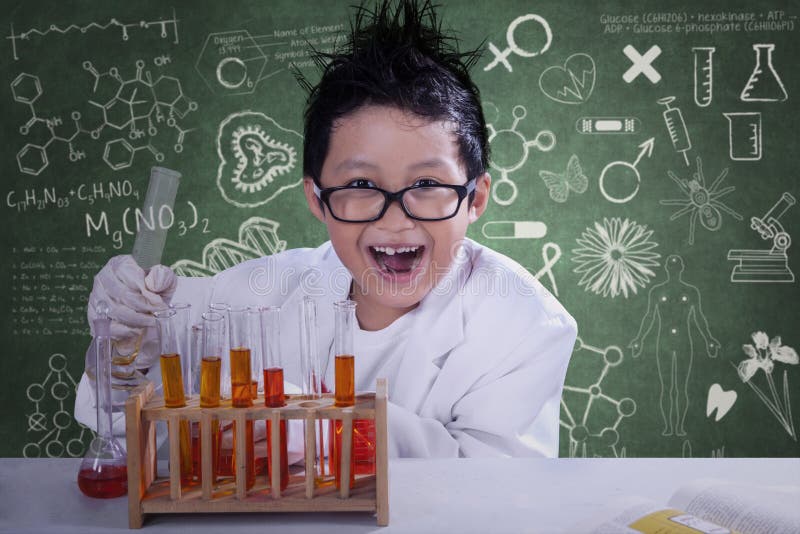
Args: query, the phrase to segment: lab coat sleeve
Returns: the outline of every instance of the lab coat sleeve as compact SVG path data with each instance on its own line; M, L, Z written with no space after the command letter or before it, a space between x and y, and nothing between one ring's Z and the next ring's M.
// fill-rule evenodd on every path
M577 333L576 323L570 316L553 315L545 317L530 328L518 344L453 405L452 420L444 426L458 443L460 456L533 456L554 457L558 456L559 426L559 409L564 380Z
M421 417L414 412L389 401L387 405L388 431L388 452L390 457L459 457L459 444L440 421L432 418Z
M559 417L560 399L567 367L577 333L576 325L571 318L552 317L529 329L509 353L498 358L496 364L462 396L453 402L450 421L444 423L436 418L423 417L412 411L390 402L388 406L389 434L389 455L401 457L539 456L552 457L558 456Z

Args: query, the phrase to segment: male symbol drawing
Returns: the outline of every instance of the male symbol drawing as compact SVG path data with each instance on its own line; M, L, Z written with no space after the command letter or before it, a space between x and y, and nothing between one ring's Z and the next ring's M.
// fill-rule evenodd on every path
M682 280L684 265L682 257L671 254L664 264L667 280L655 285L649 291L647 311L640 325L638 333L628 345L635 359L642 353L644 341L656 325L656 358L660 384L659 404L664 425L663 436L685 436L684 422L689 406L689 384L694 354L693 342L690 330L693 323L703 337L708 356L715 358L720 344L711 333L701 306L701 296L698 288ZM668 396L665 402L665 384L669 388Z

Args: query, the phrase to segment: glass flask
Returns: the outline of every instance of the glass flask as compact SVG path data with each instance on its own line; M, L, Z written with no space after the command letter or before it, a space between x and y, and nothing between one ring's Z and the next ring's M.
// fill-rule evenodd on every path
M113 435L112 430L111 365L111 343L109 309L105 302L101 301L97 307L97 317L94 321L95 337L95 390L97 425L97 433L81 463L77 480L80 490L89 497L102 498L118 497L127 494L127 459L125 451Z
M775 102L787 100L788 96L783 83L773 65L772 56L775 44L754 44L753 49L756 55L754 68L740 96L740 100L746 102Z

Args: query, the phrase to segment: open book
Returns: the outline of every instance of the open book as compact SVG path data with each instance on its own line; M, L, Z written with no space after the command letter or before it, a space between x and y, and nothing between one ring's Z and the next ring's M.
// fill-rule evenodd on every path
M574 527L568 531L596 534L619 533L677 534L692 533L726 534L731 533L754 534L771 534L800 533L800 486L761 487L730 483L718 480L697 480L682 487L674 493L665 506L646 499L636 497L620 499L608 506L605 512L586 523Z

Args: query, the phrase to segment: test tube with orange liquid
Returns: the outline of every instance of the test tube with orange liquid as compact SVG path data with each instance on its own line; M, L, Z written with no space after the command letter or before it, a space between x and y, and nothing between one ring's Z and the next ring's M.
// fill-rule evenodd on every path
M257 345L260 327L258 312L257 308L237 306L231 306L228 311L229 315L231 384L232 398L232 407L253 407L251 352ZM253 428L253 421L249 419L246 423L246 458L242 459L235 457L237 433L234 428L233 462L234 466L240 461L244 461L246 466L246 486L249 490L255 483L255 458Z
M356 320L356 303L350 300L334 302L334 322L335 328L334 337L335 359L335 389L334 394L336 407L346 407L355 405L354 350L354 335ZM349 459L341 459L343 425L341 420L334 420L332 445L333 469L337 488L341 487L340 467L342 461L350 461L350 487L353 487L355 471L352 453Z
M280 322L281 312L279 307L270 306L261 308L262 344L263 349L262 358L264 378L264 405L268 407L278 407L285 406L284 379L280 341ZM286 419L281 419L279 423L279 451L280 489L284 490L288 485L289 479ZM267 471L269 480L271 481L276 462L272 455L272 422L267 419Z
M186 399L181 361L180 348L183 343L181 337L187 334L177 323L176 316L177 312L173 309L158 310L154 314L158 331L161 355L160 364L165 408L178 408L186 406ZM180 464L181 482L188 485L192 480L192 451L190 426L188 421L181 421L179 441L180 445Z
M219 407L221 399L221 374L222 358L225 348L225 319L223 315L217 312L207 312L201 315L203 320L202 340L200 352L201 357L200 372L200 406L204 408ZM212 481L216 482L219 466L219 460L221 440L221 434L219 428L219 421L215 419L212 422L211 436L212 442Z

